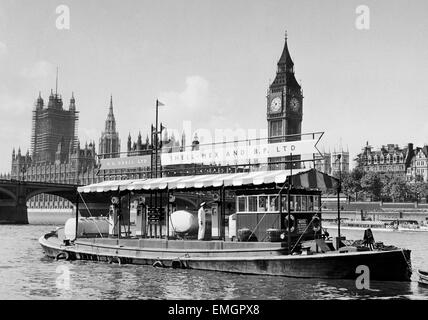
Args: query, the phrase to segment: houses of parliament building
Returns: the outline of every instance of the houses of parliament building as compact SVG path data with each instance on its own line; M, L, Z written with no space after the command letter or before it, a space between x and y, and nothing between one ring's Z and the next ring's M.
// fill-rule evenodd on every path
M85 185L113 179L118 179L130 177L135 178L147 177L147 173L142 173L146 169L138 168L130 171L116 170L99 170L99 159L108 158L117 158L121 156L119 134L116 128L116 122L113 110L113 97L110 98L110 103L104 130L101 134L97 154L95 142L86 143L81 147L78 137L78 127L79 111L77 111L74 93L71 97L68 108L64 107L62 96L52 90L47 105L39 92L32 114L31 150L23 154L19 147L17 152L13 148L12 155L11 173L5 176L0 174L0 178L27 181L50 182L69 184ZM68 209L73 206L69 201L57 196L45 194L40 194L30 199L27 204L28 208L59 209ZM140 132L137 141L133 143L129 133L126 156L130 157L150 153L153 148L148 136L143 144ZM178 149L182 149L178 141L173 143L168 138L168 144ZM166 135L159 144L166 144ZM184 136L181 143L185 143Z
M23 154L19 147L18 152L12 151L12 161L10 178L25 181L51 182L69 184L89 184L101 180L97 175L96 142L90 142L81 147L78 137L78 127L79 111L77 111L74 94L72 94L67 110L64 106L62 96L51 91L47 105L39 92L32 114L31 150ZM109 112L106 122L106 127L100 138L99 150L104 151L118 152L120 147L119 137L115 129L112 99ZM54 195L40 194L30 199L26 206L30 208L71 208L69 201Z
M113 179L127 179L148 177L148 173L152 168L137 168L126 171L121 169L103 170L99 167L100 159L121 157L121 146L113 109L113 100L111 96L104 130L100 136L97 155L95 142L86 143L83 147L78 140L78 124L79 116L74 95L72 93L67 109L64 105L62 97L56 90L50 93L47 105L39 92L32 114L31 149L23 154L20 148L12 153L11 173L5 178L27 181L52 182L68 184L85 185ZM268 138L270 142L276 142L287 141L286 135L292 135L294 140L300 140L301 126L303 115L303 92L300 85L296 80L294 72L294 63L289 52L286 35L282 53L277 63L276 75L274 80L269 86L266 98L267 102L266 117L268 129ZM184 135L177 139L163 135L162 129L158 134L162 136L157 145L161 152L173 152L198 149L199 143L197 136L191 138L191 146L186 146L186 139ZM153 129L144 142L140 132L135 142L128 135L126 157L152 154L153 159ZM73 205L66 200L53 195L41 194L30 199L26 206L30 208L49 208L54 209L69 208ZM271 158L269 161L271 169L283 169L288 166L278 164L279 159ZM222 172L231 168L201 168L201 172ZM176 168L165 168L165 176L169 172L179 174ZM177 169L183 169L180 174L190 174L194 172L180 166ZM296 168L300 167L298 162Z

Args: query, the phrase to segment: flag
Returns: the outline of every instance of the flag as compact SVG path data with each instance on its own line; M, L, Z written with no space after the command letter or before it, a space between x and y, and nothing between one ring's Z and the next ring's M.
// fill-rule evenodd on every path
M165 106L163 103L158 100L157 101L157 105L160 106Z

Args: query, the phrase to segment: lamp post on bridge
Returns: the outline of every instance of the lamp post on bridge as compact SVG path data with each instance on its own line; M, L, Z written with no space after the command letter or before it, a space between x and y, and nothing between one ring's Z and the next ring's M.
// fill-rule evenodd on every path
M20 180L25 181L25 179L26 167L24 166L20 169L21 175L21 179L17 179Z
M338 166L339 176L339 180L337 190L337 197L338 217L338 238L336 242L337 249L339 249L340 248L341 240L340 223L341 225L340 210L341 210L340 206L340 202L341 184L341 154L338 154L337 156Z

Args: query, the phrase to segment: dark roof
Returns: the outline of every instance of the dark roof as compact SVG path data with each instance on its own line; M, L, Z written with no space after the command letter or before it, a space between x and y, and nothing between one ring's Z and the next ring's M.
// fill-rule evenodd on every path
M286 37L283 50L280 58L277 64L278 68L277 73L275 79L271 85L280 85L282 86L286 84L287 86L301 88L301 87L295 78L293 67L294 67L294 63L289 52L287 41Z
M283 51L280 58L278 62L278 65L282 65L284 64L289 67L290 67L294 66L294 62L292 60L288 47L287 38L285 38L285 42L284 46Z

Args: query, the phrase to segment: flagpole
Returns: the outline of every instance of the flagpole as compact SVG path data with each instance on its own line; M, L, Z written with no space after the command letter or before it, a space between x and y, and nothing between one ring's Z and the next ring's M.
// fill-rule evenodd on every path
M287 193L288 200L287 198L288 206L288 222L287 227L288 225L288 230L287 235L288 235L287 239L288 249L288 254L291 254L291 249L290 251L291 245L291 207L290 209L291 202L290 198L291 196L293 180L292 178L293 170L293 156L291 152L290 154L290 161L291 159L290 166L290 172L288 190L288 195ZM295 205L294 203L293 201L293 205Z
M158 110L159 102L157 98L156 103L156 112L155 137L156 137L155 140L155 178L159 177L158 176L157 172L158 164Z
M340 205L340 201L341 183L341 154L340 154L337 156L339 161L339 168L338 166L339 172L339 179L337 191L337 199L338 217L338 240L336 244L337 248L338 251L341 245L341 230L340 228L341 224L340 209L341 211Z
M157 98L156 103L156 114L155 133L155 178L159 177L158 176L157 169L158 171L158 110L159 102ZM155 191L155 209L158 213L159 207L158 209L158 204L157 199L158 193L159 192ZM155 227L155 237L157 237L157 226L160 225L160 220L158 220L157 224ZM159 219L161 213L159 211Z

